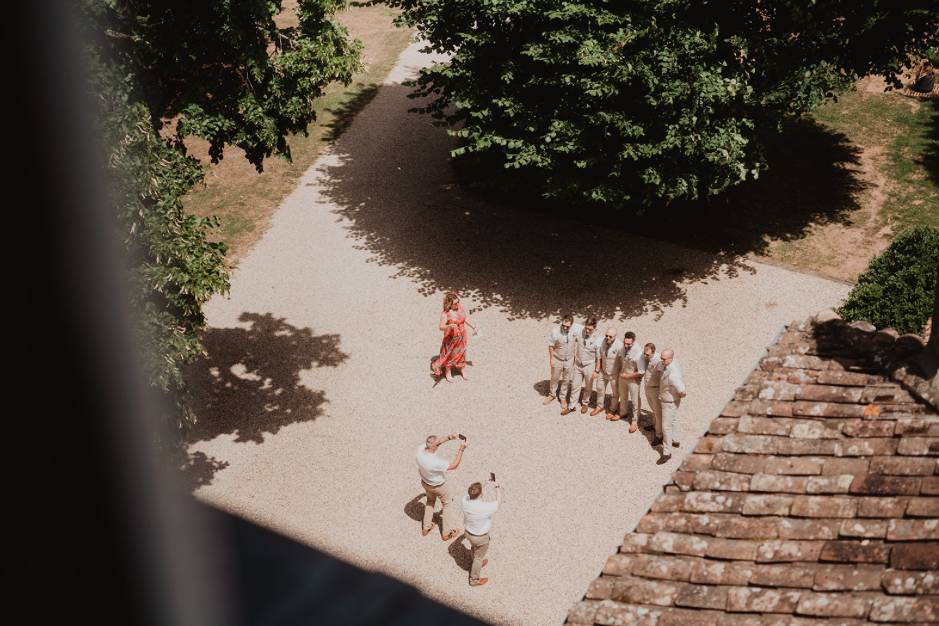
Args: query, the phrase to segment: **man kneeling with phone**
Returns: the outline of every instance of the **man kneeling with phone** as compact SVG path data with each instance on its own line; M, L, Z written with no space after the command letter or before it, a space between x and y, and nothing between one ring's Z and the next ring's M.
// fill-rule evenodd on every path
M490 539L489 533L492 525L492 517L502 501L502 488L495 480L495 475L491 473L489 482L494 486L496 494L496 501L485 501L481 497L483 491L482 486L478 481L468 487L468 495L463 498L464 520L465 535L471 546L473 556L469 579L469 586L480 586L488 583L488 578L480 578L480 570L489 562L484 558L488 550Z

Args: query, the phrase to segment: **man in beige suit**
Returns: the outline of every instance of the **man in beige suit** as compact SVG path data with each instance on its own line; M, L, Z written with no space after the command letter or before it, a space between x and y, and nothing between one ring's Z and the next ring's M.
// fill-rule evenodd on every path
M660 379L659 394L661 405L663 428L663 448L662 459L667 460L671 455L671 446L679 447L680 443L674 438L678 411L681 401L686 395L686 391L680 366L674 359L674 351L670 348L662 351L661 356L661 365L662 371Z
M578 325L574 325L572 314L565 314L559 326L553 328L548 339L549 364L550 368L550 385L547 398L543 401L545 405L549 404L557 397L561 405L561 413L565 415L569 412L568 397L573 376L574 356L576 338L583 328Z
M618 382L619 398L619 415L625 417L628 413L630 417L629 433L635 433L638 428L638 420L641 408L640 389L641 380L645 371L642 350L636 342L635 332L627 331L624 336L620 374Z
M615 327L611 327L606 330L605 336L599 347L600 357L599 375L597 381L597 406L591 413L592 417L603 410L605 395L609 389L610 397L610 402L605 419L613 421L620 419L617 413L618 397L618 389L617 380L620 373L622 350L617 341L617 332Z
M655 437L651 445L656 446L661 444L663 439L663 433L661 403L659 397L659 388L662 371L661 359L654 343L648 343L644 345L643 356L645 371L643 380L646 399L650 410L653 414L653 418Z
M571 391L571 403L574 404L580 397L581 413L587 412L595 381L599 371L600 341L595 331L597 324L596 318L591 317L586 320L582 333L576 339L574 357L574 366L573 383ZM602 395L598 400L597 405L602 406ZM574 411L573 406L568 412Z

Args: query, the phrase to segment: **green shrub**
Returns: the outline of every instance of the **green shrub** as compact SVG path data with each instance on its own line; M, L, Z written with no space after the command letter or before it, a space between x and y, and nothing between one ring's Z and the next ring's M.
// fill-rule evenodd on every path
M431 51L447 55L447 61L421 71L418 93L432 98L422 109L448 121L460 143L451 155L493 162L491 185L511 190L522 180L547 198L637 209L662 207L663 201L704 199L757 175L766 167L763 138L853 83L856 77L874 73L892 77L914 52L921 52L939 42L939 1L935 0L725 0L718 2L683 0L634 0L628 3L599 0L382 0L403 12L400 21L417 28Z
M879 328L891 327L902 333L920 333L933 310L936 273L939 266L939 229L922 226L904 232L881 254L872 260L867 270L862 274L839 311L843 318L850 321L868 320Z
M928 61L932 64L934 68L939 68L939 48L931 48L926 51L925 56Z

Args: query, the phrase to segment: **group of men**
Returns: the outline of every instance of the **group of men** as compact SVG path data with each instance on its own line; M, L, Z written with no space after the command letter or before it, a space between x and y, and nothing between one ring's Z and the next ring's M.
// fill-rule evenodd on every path
M604 410L607 394L610 398L605 418L614 421L630 416L629 433L637 432L641 406L640 392L644 384L645 395L654 416L655 439L653 445L662 445L661 463L671 457L671 448L680 446L674 435L677 411L686 392L680 368L670 348L657 353L655 344L647 343L640 348L634 332L626 332L619 342L616 327L609 327L603 336L596 332L598 320L589 317L583 325L574 324L573 316L568 314L552 330L548 340L549 362L551 374L549 393L543 404L548 405L556 399L560 401L562 416L574 412L578 403L581 413L588 413L594 388L596 392L595 408L589 414L594 417ZM495 489L496 500L483 500L483 483L473 482L462 499L463 529L452 524L453 493L447 479L448 473L458 468L468 443L463 435L451 434L443 436L431 435L418 447L416 457L421 483L426 495L421 534L426 537L434 528L434 511L437 500L441 502L441 539L449 541L463 534L471 546L472 554L469 582L471 586L485 585L489 579L481 577L481 570L486 564L493 516L503 501L502 489L491 474L489 482ZM442 444L459 439L459 449L450 462L437 454Z
M680 366L674 358L674 351L670 348L657 352L653 342L640 347L633 332L626 332L621 342L615 327L608 328L602 337L597 331L597 318L588 318L583 325L575 324L571 314L563 316L560 324L552 329L548 340L550 387L544 404L548 405L556 399L560 401L562 416L575 411L579 402L581 413L588 413L592 392L596 389L595 407L589 414L594 417L604 410L606 394L610 397L605 419L614 421L630 416L629 433L636 432L641 408L640 390L644 383L646 399L654 416L655 439L653 445L662 445L662 459L667 460L671 455L670 448L679 446L674 432L678 408L686 393Z
M433 519L436 500L440 500L442 508L441 514L442 540L449 541L464 533L472 551L472 561L469 577L469 586L482 586L489 580L480 576L481 570L489 561L485 557L488 551L492 518L502 501L502 489L491 473L489 482L495 488L496 500L486 500L482 499L483 485L479 482L471 483L462 501L465 528L461 529L452 525L452 492L447 480L447 473L459 468L464 451L468 445L466 438L458 433L444 436L431 435L418 447L416 457L422 486L426 494L426 498L422 526L422 536L428 535L435 525ZM451 462L437 455L439 447L446 442L460 439L459 449Z

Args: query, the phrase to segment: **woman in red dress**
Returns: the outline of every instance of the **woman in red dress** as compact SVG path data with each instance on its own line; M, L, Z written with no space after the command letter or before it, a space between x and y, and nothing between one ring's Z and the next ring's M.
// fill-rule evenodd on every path
M444 332L439 357L433 361L432 367L435 375L439 377L443 371L448 382L453 382L451 368L460 369L463 379L468 380L465 374L466 358L466 351L468 340L465 326L469 326L476 335L476 328L469 321L465 310L460 303L458 294L454 292L448 292L445 296L439 325L439 329Z

